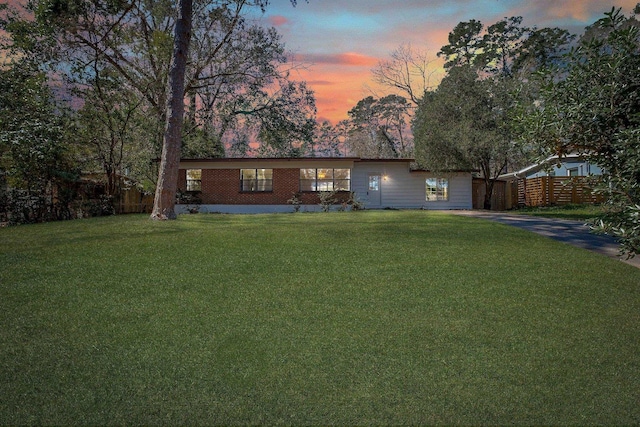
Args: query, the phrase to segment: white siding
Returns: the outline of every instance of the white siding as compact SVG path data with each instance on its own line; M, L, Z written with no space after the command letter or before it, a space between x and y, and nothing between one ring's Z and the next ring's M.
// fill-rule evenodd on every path
M364 203L366 208L375 208L369 204L368 193L368 175L377 173L386 178L381 181L381 208L466 209L472 209L472 178L470 173L462 172L436 175L428 172L410 172L409 162L370 162L355 162L352 175L352 189ZM449 178L449 201L426 202L425 178L435 176Z

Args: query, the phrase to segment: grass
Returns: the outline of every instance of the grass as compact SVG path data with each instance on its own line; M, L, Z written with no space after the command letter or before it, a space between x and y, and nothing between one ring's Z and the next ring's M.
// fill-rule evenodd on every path
M602 205L584 204L547 206L533 207L524 207L508 212L512 213L561 219L569 219L583 221L587 221L592 219L603 213L603 209Z
M470 218L418 211L368 211L351 213L255 215L189 215L172 222L155 223L142 216L124 216L0 229L0 425L225 424L349 425L390 424L535 424L624 425L640 423L640 270L614 260L497 223Z

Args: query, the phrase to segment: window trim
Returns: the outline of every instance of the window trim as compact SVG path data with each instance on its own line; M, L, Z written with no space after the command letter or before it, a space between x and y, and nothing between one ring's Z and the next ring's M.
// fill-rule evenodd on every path
M352 170L349 168L299 168L299 190L302 192L314 193L330 191L343 192L351 192L351 184ZM331 170L331 178L318 178L318 170ZM348 171L348 178L335 178L335 170ZM314 170L313 178L302 178L302 170ZM335 190L337 181L347 182L347 189L341 189ZM331 189L318 189L318 183L329 183L330 180L331 185ZM311 181L311 187L314 189L303 189L303 181Z
M266 193L273 192L273 168L240 168L240 193ZM258 179L257 177L259 176L258 171L271 171L271 179ZM243 171L250 170L254 171L256 178L252 179L243 179ZM245 185L245 181L255 181L256 185L255 186L256 189L246 189ZM265 189L260 189L260 185L257 184L261 181L264 181L265 185Z

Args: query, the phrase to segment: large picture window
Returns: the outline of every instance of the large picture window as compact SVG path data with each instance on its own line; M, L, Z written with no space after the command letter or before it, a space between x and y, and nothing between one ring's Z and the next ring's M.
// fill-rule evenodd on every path
M318 169L300 169L300 191L350 191L350 169L342 169L320 168Z
M202 187L202 179L201 181L202 173L202 169L188 169L186 172L186 191L201 191Z
M273 190L273 169L241 169L241 191L248 192L265 192Z
M445 178L427 178L425 183L426 185L426 201L447 201L449 198L449 180Z

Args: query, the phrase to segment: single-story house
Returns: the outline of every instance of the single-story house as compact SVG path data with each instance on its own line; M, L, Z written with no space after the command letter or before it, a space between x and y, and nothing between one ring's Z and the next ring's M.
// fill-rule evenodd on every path
M603 175L603 170L598 166L589 162L579 154L569 154L561 157L552 156L540 162L515 172L502 175L498 178L506 182L506 200L505 207L509 208L513 206L544 206L568 204L595 203L600 203L604 200L602 196L593 191L593 183L589 177Z
M182 159L179 166L178 190L181 195L194 195L199 204L198 210L204 212L241 213L274 212L289 212L293 210L290 200L295 196L300 201L301 211L319 210L319 193L323 191L335 191L340 202L346 202L352 193L368 209L400 208L413 209L472 209L472 180L471 171L457 171L437 174L412 168L413 159L364 159L355 157L319 158L244 158ZM175 206L178 213L185 212L192 206L186 201Z
M500 179L519 179L524 178L528 179L549 176L555 176L559 177L568 176L581 176L602 175L602 169L598 166L590 163L578 154L569 154L561 157L557 156L552 156L538 163L529 166L518 171L506 174L500 176Z

